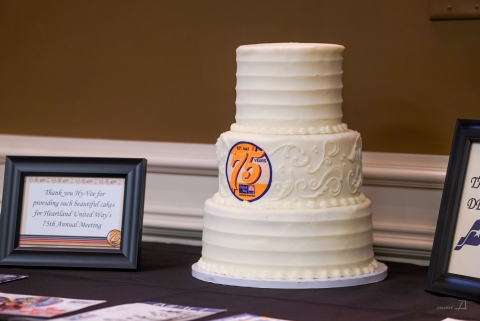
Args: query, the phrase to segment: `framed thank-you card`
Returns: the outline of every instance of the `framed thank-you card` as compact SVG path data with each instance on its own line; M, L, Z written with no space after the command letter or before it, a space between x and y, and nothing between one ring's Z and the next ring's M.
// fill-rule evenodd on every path
M428 275L426 290L472 300L480 300L480 120L458 120L456 126L441 203Z
M5 175L0 223L0 265L41 266L55 266L132 269L138 269L143 215L143 208L145 189L146 159L98 158L41 157L16 157L6 156Z

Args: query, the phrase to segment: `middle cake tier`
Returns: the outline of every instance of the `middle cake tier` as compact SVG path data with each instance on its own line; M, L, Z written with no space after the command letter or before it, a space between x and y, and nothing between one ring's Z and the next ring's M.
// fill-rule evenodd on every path
M362 203L366 197L361 193L362 179L362 149L361 138L358 132L350 130L342 133L319 135L266 135L241 133L229 131L221 134L216 145L219 170L219 191L213 199L218 204L261 208L292 209L308 209L347 206Z

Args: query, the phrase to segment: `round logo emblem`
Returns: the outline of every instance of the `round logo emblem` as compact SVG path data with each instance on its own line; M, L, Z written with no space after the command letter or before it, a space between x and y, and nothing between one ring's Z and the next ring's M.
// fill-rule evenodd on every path
M114 229L115 230L111 230L107 235L107 242L112 246L120 246L121 234L122 233L118 230Z
M262 197L268 190L271 183L272 173L270 161L265 151L251 142L237 142L230 150L226 164L226 174L229 187L234 196L243 201L255 201Z

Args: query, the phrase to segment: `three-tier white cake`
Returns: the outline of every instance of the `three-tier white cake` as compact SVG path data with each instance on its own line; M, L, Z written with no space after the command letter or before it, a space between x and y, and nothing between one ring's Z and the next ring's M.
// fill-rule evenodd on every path
M216 145L219 170L219 192L205 202L202 257L198 263L199 268L208 273L241 278L274 280L325 279L374 273L377 263L373 257L371 203L362 193L362 146L360 133L348 129L342 121L342 59L343 46L327 44L279 43L240 46L237 50L236 123L231 126L231 130L220 135Z

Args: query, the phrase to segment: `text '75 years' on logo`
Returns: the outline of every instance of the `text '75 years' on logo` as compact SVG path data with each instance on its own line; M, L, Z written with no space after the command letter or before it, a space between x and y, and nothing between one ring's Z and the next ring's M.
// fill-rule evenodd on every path
M253 143L247 142L237 142L230 150L226 163L226 175L230 190L239 200L252 202L262 197L268 190L271 183L272 173L270 161L265 151Z

